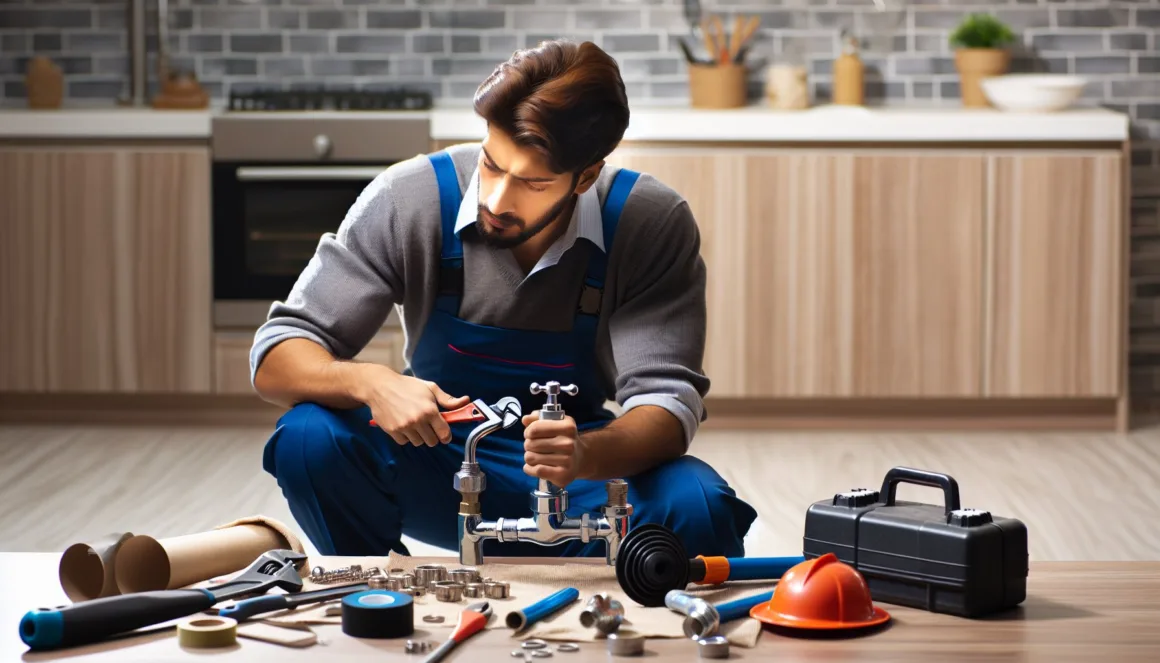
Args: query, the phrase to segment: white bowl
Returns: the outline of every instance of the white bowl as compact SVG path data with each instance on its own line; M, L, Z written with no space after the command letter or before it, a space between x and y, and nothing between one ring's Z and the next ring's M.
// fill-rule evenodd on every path
M981 86L985 96L996 108L1007 111L1026 112L1050 112L1062 110L1072 105L1081 95L1088 80L1081 77L1065 75L1041 74L1009 74L986 78L981 81Z

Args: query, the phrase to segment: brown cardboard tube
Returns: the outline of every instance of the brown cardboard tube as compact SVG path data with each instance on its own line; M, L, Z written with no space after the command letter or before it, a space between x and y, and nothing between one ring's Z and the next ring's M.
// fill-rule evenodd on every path
M242 524L200 533L158 540L148 536L137 535L125 542L116 558L116 582L122 593L128 593L179 588L245 569L260 555L269 550L290 548L288 540L272 527L256 524Z
M115 575L115 558L121 545L133 536L131 533L114 533L91 543L77 543L68 547L62 555L58 569L61 586L66 596L75 603L98 598L113 596L119 593Z

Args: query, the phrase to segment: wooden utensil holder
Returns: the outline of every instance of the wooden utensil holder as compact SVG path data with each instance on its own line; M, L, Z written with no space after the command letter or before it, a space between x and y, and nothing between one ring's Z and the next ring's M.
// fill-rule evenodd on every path
M695 108L735 108L747 105L748 99L748 71L745 65L731 63L710 65L702 64L692 64L688 66L691 106Z

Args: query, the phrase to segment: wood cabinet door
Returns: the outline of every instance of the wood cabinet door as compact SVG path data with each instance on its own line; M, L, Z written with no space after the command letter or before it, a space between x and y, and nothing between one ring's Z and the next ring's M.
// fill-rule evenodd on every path
M747 272L750 283L745 302L748 364L747 395L770 397L883 397L902 398L975 396L980 395L982 263L986 163L982 157L939 152L917 153L817 150L754 151L747 158Z
M986 158L978 154L933 151L908 153L861 153L854 157L852 237L852 309L849 314L852 396L912 398L935 397L977 397L982 395L984 247L986 211Z
M0 390L42 392L209 392L211 384L210 199L208 149L38 148L0 148L0 319Z
M691 147L621 147L606 159L609 164L646 173L667 185L685 198L697 222L701 240L701 253L707 269L706 297L707 317L706 344L702 370L711 380L710 393L716 397L739 397L747 395L746 376L748 359L745 353L748 334L743 303L748 284L745 248L747 244L744 200L745 162L743 155L734 150Z
M988 311L988 346L985 383L987 396L1024 397L1107 397L1119 395L1124 320L1122 283L1124 215L1122 154L1110 151L1102 154L1016 153L997 155L992 160L994 186L990 257L993 264Z

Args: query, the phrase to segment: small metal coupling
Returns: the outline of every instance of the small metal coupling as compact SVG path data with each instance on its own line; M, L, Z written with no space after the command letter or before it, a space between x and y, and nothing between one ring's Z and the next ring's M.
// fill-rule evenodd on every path
M415 566L413 587L430 587L432 583L447 580L447 570L446 566L435 564Z
M626 481L622 479L614 479L606 482L607 504L613 507L625 507L629 504L627 500L628 486Z
M475 582L465 584L464 589L464 596L470 598L482 598L486 596L485 591L485 587L483 583L473 583Z
M436 594L437 600L441 602L457 602L461 601L463 597L464 585L460 583L451 581L437 581L431 585Z
M730 655L730 645L728 640L724 636L718 635L697 640L698 647L701 658L712 659L727 659Z
M509 598L510 590L510 584L506 582L494 581L484 583L484 590L487 598L500 599L504 599Z
M602 592L594 595L589 599L579 617L582 627L593 628L605 635L617 632L623 622L624 614L624 607L620 601L610 598L608 594Z
M641 656L644 652L644 639L641 635L630 632L623 633L612 633L607 636L608 648L609 653L614 656Z
M448 576L450 580L464 584L477 583L481 581L481 574L477 569L471 568L457 568L449 571Z

